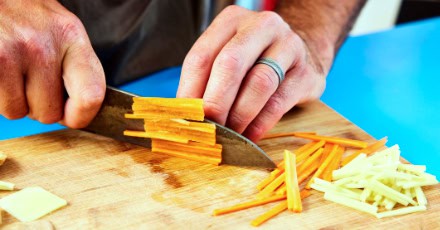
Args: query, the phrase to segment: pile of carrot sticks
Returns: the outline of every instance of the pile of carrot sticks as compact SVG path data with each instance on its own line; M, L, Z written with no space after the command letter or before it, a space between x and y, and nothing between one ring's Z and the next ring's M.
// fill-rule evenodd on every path
M291 152L284 149L284 160L278 164L268 177L261 181L257 186L258 192L253 200L230 207L214 210L213 215L216 216L246 209L274 202L281 201L281 202L265 213L250 222L252 226L259 226L271 218L286 210L297 213L302 212L302 200L310 195L311 185L316 177L328 181L332 181L332 172L340 167L345 165L362 153L369 155L384 147L388 139L386 137L370 145L366 142L345 138L326 136L320 136L313 133L282 133L266 135L264 139L284 137L295 137L308 139L312 141ZM357 150L345 157L346 152L346 148L353 148Z
M165 98L135 97L132 107L133 113L124 115L129 119L144 119L144 131L125 130L124 135L136 137L151 138L152 142L152 152L162 153L176 157L217 165L221 163L221 158L222 146L216 143L216 128L214 124L204 122L203 99L187 98Z

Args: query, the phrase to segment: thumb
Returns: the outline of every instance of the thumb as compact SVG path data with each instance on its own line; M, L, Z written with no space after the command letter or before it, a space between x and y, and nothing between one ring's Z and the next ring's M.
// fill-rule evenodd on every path
M87 35L86 35L81 38L73 42L68 46L63 59L63 77L64 83L68 96L64 110L64 117L61 123L70 128L82 128L88 125L98 112L104 99L106 86L105 79L105 75L102 66L89 41Z

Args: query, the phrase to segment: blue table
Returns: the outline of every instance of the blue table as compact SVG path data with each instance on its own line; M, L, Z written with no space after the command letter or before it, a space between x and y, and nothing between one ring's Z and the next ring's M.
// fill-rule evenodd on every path
M430 172L440 177L440 168L435 166L440 163L440 123L438 119L440 112L440 80L440 18L409 24L384 32L368 35L348 38L338 55L332 70L328 77L327 89L322 98L323 101L376 138L389 136L389 145L397 143L401 146L403 156L414 164L426 164ZM158 72L150 76L122 86L122 89L144 96L174 97L178 84L181 67L175 67ZM43 125L28 119L8 121L0 116L0 140L5 139L61 129L60 125Z

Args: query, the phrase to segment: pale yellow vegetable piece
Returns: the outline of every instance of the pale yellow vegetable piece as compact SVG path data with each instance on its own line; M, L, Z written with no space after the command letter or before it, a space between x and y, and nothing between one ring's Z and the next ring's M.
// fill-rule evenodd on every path
M324 199L355 209L364 212L374 215L376 215L378 209L376 206L356 200L349 198L330 192L326 192L324 195Z
M67 201L47 191L40 187L30 187L24 189L5 197L0 200L0 207L7 212L13 216L21 221L26 222L33 221L54 211L58 209L67 205Z
M12 183L8 182L0 181L0 190L10 190L10 191L14 190L15 185Z

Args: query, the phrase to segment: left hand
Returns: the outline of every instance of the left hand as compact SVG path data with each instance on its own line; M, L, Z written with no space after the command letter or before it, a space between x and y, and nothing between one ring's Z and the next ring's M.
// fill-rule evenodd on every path
M203 98L206 117L225 125L243 134L253 141L257 141L282 118L284 114L297 104L316 99L320 97L325 87L325 77L328 70L320 64L300 36L277 14L273 12L253 12L237 6L231 6L222 11L195 43L187 55L183 64L180 82L177 93L177 97ZM261 57L271 58L278 63L285 73L285 79L280 84L276 72L267 65L254 63Z

